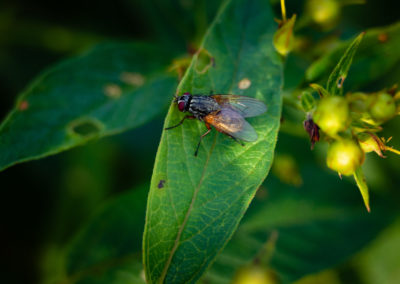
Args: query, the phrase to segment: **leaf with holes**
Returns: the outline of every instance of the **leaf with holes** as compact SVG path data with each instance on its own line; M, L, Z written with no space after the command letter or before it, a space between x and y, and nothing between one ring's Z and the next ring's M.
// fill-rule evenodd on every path
M361 33L351 44L347 49L334 69L330 75L328 79L326 88L329 94L334 96L337 95L343 95L343 83L346 78L352 63L353 58L362 39L365 33Z
M63 248L53 247L46 252L42 266L44 273L42 277L42 283L74 283L78 284L89 283L97 284L108 283L145 283L141 258L141 238L144 225L145 207L145 200L147 195L148 183L120 195L104 204L75 236L71 242Z
M101 45L83 56L69 60L49 70L42 75L27 88L18 99L16 106L0 126L0 170L19 162L35 159L50 155L84 143L95 138L120 132L143 124L164 110L177 85L177 81L174 75L165 71L173 55L152 45L133 43L115 43Z
M355 91L366 86L373 86L373 89L381 88L382 81L392 74L394 68L399 65L400 59L400 54L398 51L400 47L400 21L392 25L380 28L375 28L367 30L364 37L355 54L351 68L351 75L346 80L346 85L350 90ZM351 41L347 41L340 44L331 51L323 56L312 64L306 71L306 80L309 82L325 82L328 78L329 74L333 69L339 60L351 43ZM382 87L387 87L387 85L383 85Z
M195 56L178 89L178 93L207 94L211 91L215 93L234 94L254 97L265 102L269 109L261 116L247 119L258 134L258 140L243 147L227 136L213 131L203 139L198 156L193 156L199 138L206 130L203 121L185 121L182 126L163 132L155 163L149 196L143 245L146 276L149 283L193 283L200 277L229 240L250 203L258 187L265 178L270 168L278 132L281 110L282 62L274 50L272 43L273 34L277 28L268 1L256 0L235 0L225 2L213 23L204 37L201 49ZM185 114L178 111L176 104L172 104L165 122L166 127L178 123Z

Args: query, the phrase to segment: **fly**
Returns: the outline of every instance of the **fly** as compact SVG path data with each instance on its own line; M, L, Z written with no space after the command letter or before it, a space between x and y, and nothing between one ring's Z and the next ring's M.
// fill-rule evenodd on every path
M179 126L187 119L197 119L204 122L207 129L205 133L201 135L194 155L197 156L200 145L203 138L210 133L212 125L218 131L227 135L243 146L245 145L240 141L252 142L257 140L258 136L254 128L243 118L257 116L263 114L267 109L266 105L262 102L253 98L237 95L221 95L223 94L205 96L203 95L193 95L189 93L185 93L181 96L179 96L173 101L177 104L179 111L191 113L186 115L178 124L164 129L169 130Z

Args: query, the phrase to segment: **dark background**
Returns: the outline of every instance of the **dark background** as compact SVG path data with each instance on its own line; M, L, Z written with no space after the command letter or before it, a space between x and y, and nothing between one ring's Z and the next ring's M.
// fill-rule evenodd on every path
M1 198L0 203L1 265L2 283L34 283L38 281L40 273L38 269L42 251L49 246L62 244L79 225L84 222L98 204L108 197L149 180L162 126L162 116L146 126L75 149L51 157L14 166L0 173ZM193 1L189 0L173 1L120 0L110 1L53 1L3 0L0 4L0 118L4 119L17 97L31 81L46 68L66 58L78 54L103 41L126 40L139 40L156 42L164 46L185 53L198 42L217 9L220 1ZM344 8L342 18L336 30L323 33L338 33L345 38L370 27L387 25L399 19L397 1L370 0L364 5L357 5ZM301 14L303 1L287 0L287 12Z

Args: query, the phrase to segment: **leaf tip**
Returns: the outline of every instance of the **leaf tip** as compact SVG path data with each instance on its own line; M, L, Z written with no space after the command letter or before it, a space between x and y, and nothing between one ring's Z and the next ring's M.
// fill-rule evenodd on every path
M360 42L362 40L366 33L366 31L362 31L356 38L354 41L355 42Z
M369 202L367 203L365 203L366 208L368 213L371 213Z
M354 176L355 180L358 187L362 196L364 203L365 206L368 212L369 213L370 213L369 196L368 187L363 173L361 167L360 167L355 171Z

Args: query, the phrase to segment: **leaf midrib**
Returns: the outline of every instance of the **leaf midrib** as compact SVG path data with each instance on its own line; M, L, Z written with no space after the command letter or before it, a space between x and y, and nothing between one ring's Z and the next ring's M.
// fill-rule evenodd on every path
M211 155L215 146L218 135L214 135L214 140L206 160L199 182L194 191L191 202L188 209L186 213L183 221L179 228L174 244L170 253L167 261L164 267L161 275L159 279L159 283L163 283L166 276L174 255L179 245L183 231L191 213L194 204L197 198L197 195L202 184L205 178L205 175ZM233 74L232 75L232 81L231 85L229 89L229 93L232 93L233 88L234 84L237 80L235 80L238 74L239 64L243 47L243 42L244 42L246 25L247 24L243 23L243 27L240 37L240 45L238 53L237 58ZM217 20L228 5L229 1L226 1L219 13L219 14L216 18ZM216 22L216 20L206 33L205 38L206 38L212 29ZM247 22L249 18L249 14L245 14L244 18L244 22ZM214 82L211 77L210 80L211 84L214 85ZM193 59L191 65L189 68L193 67L194 60ZM227 45L227 50L231 53L229 48ZM184 133L182 129L182 138ZM225 39L224 41L225 45L226 43ZM207 76L210 76L209 72ZM192 179L191 181L192 185L193 183ZM193 77L191 79L193 82ZM204 43L201 45L204 46ZM186 79L184 78L182 81Z
M169 268L170 264L175 253L179 245L182 233L188 220L194 204L197 198L197 195L202 184L204 180L206 169L207 171L209 161L213 151L216 144L216 138L217 136L215 134L213 143L211 147L204 166L199 182L197 186L194 191L191 202L188 209L186 213L183 221L180 227L175 240L174 245L171 251L160 278L160 283L163 283Z
M241 194L239 194L237 198L233 201L231 205L229 206L218 215L214 218L210 220L208 224L203 227L202 228L202 229L195 232L188 238L183 241L186 242L193 238L196 235L206 230L210 225L212 223L217 219L227 212L234 204L237 200L241 199L246 192L246 190L243 190ZM228 190L224 191L222 195L227 192L233 189L237 186L254 172L259 165L262 160L263 160L264 156L263 156L259 158L257 162L249 173L240 180L235 183L234 185L229 187ZM202 204L199 206L203 206L209 202L207 202Z

